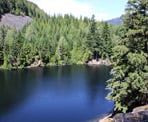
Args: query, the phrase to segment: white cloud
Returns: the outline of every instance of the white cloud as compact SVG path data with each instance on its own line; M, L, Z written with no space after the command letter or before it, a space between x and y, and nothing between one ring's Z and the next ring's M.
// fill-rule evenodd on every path
M102 12L98 13L95 14L95 19L100 21L104 20L108 20L116 17L115 15L114 17L104 12L100 13Z
M90 18L93 15L91 14L95 14L97 20L103 20L110 19L111 17L105 13L102 14L102 10L100 11L96 11L94 10L94 6L89 3L85 2L86 3L82 2L84 3L74 0L29 0L32 1L35 3L48 14L52 15L56 14L60 14L62 15L67 14L71 14L75 16L75 17L86 16Z

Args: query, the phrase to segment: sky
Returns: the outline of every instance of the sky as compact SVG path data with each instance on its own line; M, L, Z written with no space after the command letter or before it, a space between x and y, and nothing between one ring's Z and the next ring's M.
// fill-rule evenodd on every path
M113 18L120 17L123 13L124 15L124 10L126 6L127 0L28 0L35 3L48 14L50 15L59 14L63 15L66 14L72 14L74 16L79 18L80 16L84 17L85 16L90 18L93 14L95 15L95 19L98 20L108 20Z

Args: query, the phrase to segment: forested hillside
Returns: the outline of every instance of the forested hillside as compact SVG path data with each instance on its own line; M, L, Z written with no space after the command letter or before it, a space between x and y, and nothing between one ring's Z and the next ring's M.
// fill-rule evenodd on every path
M97 60L102 59L109 59L113 61L114 66L112 70L113 78L108 81L108 87L111 91L108 95L108 99L113 101L115 104L114 113L131 111L136 106L148 104L148 35L148 0L129 0L127 6L125 15L123 17L123 25L117 25L109 24L106 22L97 22L93 14L91 19L86 17L78 19L71 15L67 15L63 16L59 15L51 16L47 15L34 4L25 0L0 0L0 15L7 13L11 13L17 15L25 16L26 15L32 17L33 21L20 30L16 30L15 26L12 28L2 25L0 27L0 68L7 69L13 69L29 67L33 64L37 67L40 62L42 66L57 65L80 64L84 64L93 59Z
M33 19L31 17L27 16L22 16L18 15L20 16L16 15L7 13L8 14L5 14L1 16L0 25L4 25L10 27L11 28L15 27L17 31L18 30L22 29L25 25L30 23L30 21L31 23Z
M12 14L25 16L25 15L27 16L40 18L41 17L46 16L46 14L41 9L40 10L38 6L31 2L26 0L0 0L0 16L6 13L10 13Z
M0 4L1 14L10 13L17 15L23 15L21 16L27 15L33 17L33 21L29 24L25 26L22 30L18 31L15 27L10 29L9 27L5 26L0 26L0 64L1 68L7 69L18 68L22 68L30 66L33 64L37 64L40 60L42 63L42 65L55 65L78 64L83 64L92 59L107 58L109 59L112 54L112 49L118 42L113 40L118 40L119 36L124 32L124 27L117 25L111 25L105 22L96 22L94 14L91 19L87 18L83 18L77 19L71 15L59 16L61 15L55 16L48 16L34 4L25 0L21 1L19 0L2 0Z

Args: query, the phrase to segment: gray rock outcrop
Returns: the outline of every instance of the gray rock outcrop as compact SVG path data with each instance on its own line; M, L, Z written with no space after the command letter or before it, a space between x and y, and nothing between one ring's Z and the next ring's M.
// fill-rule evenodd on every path
M144 106L142 106L140 107L134 108L132 112L126 113L122 113L116 114L113 118L114 121L117 122L148 122L148 105Z
M113 118L109 118L112 116L107 116L97 122L148 122L148 105L144 105L146 106L142 106L134 108L132 112L126 113L120 113L116 114Z
M12 28L14 27L18 30L22 29L26 24L31 22L32 20L33 19L28 16L18 16L11 14L5 14L4 16L3 14L0 20L0 25L4 25L9 27Z

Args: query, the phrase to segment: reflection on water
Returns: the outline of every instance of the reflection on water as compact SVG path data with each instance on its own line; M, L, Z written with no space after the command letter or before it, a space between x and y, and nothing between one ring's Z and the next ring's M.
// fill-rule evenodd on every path
M113 105L105 99L105 97L108 91L105 90L105 85L106 85L105 81L110 78L109 72L111 67L101 66L96 67L84 66L65 66L63 67L37 68L31 69L27 69L15 71L0 71L0 122L15 122L19 121L24 122L38 121L38 122L42 121L53 122L71 122L73 121L78 122L82 122L107 114L111 110Z

